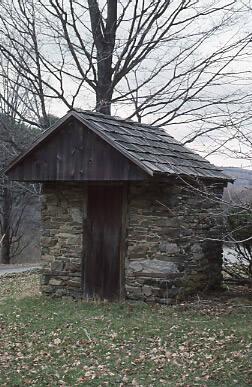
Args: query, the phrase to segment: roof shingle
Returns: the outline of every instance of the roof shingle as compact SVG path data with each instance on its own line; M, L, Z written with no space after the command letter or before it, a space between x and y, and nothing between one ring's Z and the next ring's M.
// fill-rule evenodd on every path
M125 120L115 117L107 116L100 113L95 113L78 109L75 111L83 123L87 123L89 128L101 133L108 139L110 143L114 143L122 149L130 156L143 166L150 170L155 174L182 175L203 178L215 179L228 181L232 180L222 172L222 169L215 166L199 155L187 148L171 136L162 128Z

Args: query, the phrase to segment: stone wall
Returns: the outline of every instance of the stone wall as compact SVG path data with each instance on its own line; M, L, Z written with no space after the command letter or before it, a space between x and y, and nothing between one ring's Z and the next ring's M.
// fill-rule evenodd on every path
M170 183L142 184L131 184L129 191L128 216L128 250L126 260L126 293L128 298L159 302L168 304L178 297L201 290L219 287L221 282L222 248L221 242L211 241L206 238L220 238L220 230L221 224L219 203L215 199L216 194L220 197L223 188L218 186L210 188L214 196L209 198L199 192L205 188L194 188L171 181Z
M220 242L213 242L206 238L220 237L221 220L215 215L219 213L219 204L212 198L208 199L197 191L172 181L168 183L130 183L128 195L126 256L125 289L127 298L159 302L168 304L178 297L200 290L218 287L221 281L222 247ZM69 296L79 297L84 295L81 286L81 272L82 258L85 253L87 186L83 184L60 183L46 183L44 187L44 195L42 213L42 258L45 264L42 276L41 288L44 293L57 296ZM219 194L223 191L218 187L213 190Z
M57 296L80 296L81 292L81 269L83 250L85 247L85 232L83 232L86 218L86 190L85 185L81 184L60 183L48 183L43 186L42 223L41 253L44 266L41 282L41 289L43 293L50 294Z

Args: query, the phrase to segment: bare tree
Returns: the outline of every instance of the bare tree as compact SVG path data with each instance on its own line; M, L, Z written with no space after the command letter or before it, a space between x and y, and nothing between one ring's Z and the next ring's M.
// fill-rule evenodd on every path
M224 257L224 264L223 269L227 276L227 280L233 282L240 284L248 284L252 287L252 205L251 198L248 191L246 195L242 195L242 191L238 191L226 198L228 200L224 208L224 229L226 236L226 253Z
M0 254L2 263L10 263L11 258L21 253L25 246L23 243L23 234L21 230L24 212L28 203L31 199L31 195L35 195L36 191L33 186L25 187L24 185L12 182L4 175L3 170L6 165L14 155L20 153L29 140L30 143L33 132L28 130L25 126L14 122L11 116L2 113L0 116L0 172L0 231L1 239Z
M9 181L3 172L4 168L11 159L22 151L38 132L24 124L19 119L23 115L36 117L36 104L34 107L34 101L25 86L28 82L23 83L20 73L14 71L10 61L1 58L0 65L0 127L0 231L1 239L0 254L2 263L10 263L11 258L21 253L25 246L23 242L23 234L21 230L24 212L28 202L36 192L35 187L27 186ZM19 114L15 113L18 109Z
M31 199L31 195L23 187L19 187L18 192L16 191L18 187L12 187L10 182L6 179L3 183L1 199L2 203L2 207L0 207L0 227L1 243L0 248L1 254L1 263L5 264L9 264L11 261L11 259L21 254L28 244L24 240L24 232L21 228L23 220L24 213L27 206Z
M234 60L243 59L250 42L250 36L245 29L241 33L240 24L245 18L244 13L249 11L244 2L230 1L206 1L198 2L194 0L169 1L139 0L122 2L113 0L102 1L88 0L81 2L70 0L62 2L55 0L20 0L16 2L9 0L3 0L0 19L2 36L0 43L0 53L10 59L15 67L19 64L22 76L28 79L40 101L42 116L46 115L46 103L51 99L58 99L69 109L76 105L84 95L95 96L95 105L97 110L107 114L111 114L111 103L115 108L127 106L127 115L147 120L158 125L187 122L188 123L205 122L204 127L208 127L212 116L227 103L235 104L242 100L237 88L231 87L223 93L223 86L237 81L244 72L231 66ZM223 116L220 111L218 115L223 128ZM204 110L204 117L200 116Z

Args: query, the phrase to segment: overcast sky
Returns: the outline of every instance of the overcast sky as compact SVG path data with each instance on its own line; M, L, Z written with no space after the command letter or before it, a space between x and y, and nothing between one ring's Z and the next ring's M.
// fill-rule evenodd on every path
M188 2L189 8L182 11L165 40L156 39L159 43L157 48L136 67L133 72L128 74L128 80L132 86L137 76L137 82L143 83L139 93L140 104L146 103L142 122L149 123L159 120L160 109L155 111L152 102L163 102L162 98L163 84L169 84L164 92L165 104L161 106L168 119L164 118L161 122L166 122L165 129L178 140L183 142L192 138L195 133L205 131L210 127L223 127L202 135L195 141L187 145L219 166L236 166L252 169L251 147L248 140L252 141L252 120L248 119L251 108L250 95L252 87L250 47L247 48L246 56L228 65L224 74L218 72L224 63L228 63L234 52L222 49L252 32L252 19L249 7L249 0L230 1L226 0L203 0ZM62 4L68 21L71 26L71 14L68 0L61 2L44 0L25 3L29 11L29 4L36 4L36 25L39 32L39 43L42 57L48 60L47 65L52 64L51 73L46 66L42 70L43 76L53 87L46 90L47 94L53 93L54 88L62 93L70 105L75 91L80 90L73 106L92 111L95 106L95 96L79 72L65 38L63 32L59 32L61 27L59 21L48 11L52 4ZM88 2L74 2L79 31L82 37L82 44L93 52L93 42L90 30ZM113 56L115 65L127 41L135 2L129 2L130 6L117 33ZM11 25L12 31L17 41L21 37L15 35L18 28L26 29L25 15L13 13L13 4L19 5L18 0L3 0L0 11L6 14L7 26ZM112 108L112 114L124 118L131 115L134 105L124 98L124 102L118 102ZM57 93L47 100L50 113L60 117L67 112L66 106L56 98ZM72 28L71 37L82 67L85 72L89 65ZM180 2L172 1L159 22L164 25ZM229 105L227 96L239 92L245 96L242 103ZM127 90L127 83L124 76L116 87L114 94L118 98ZM158 66L163 69L155 78L144 85L145 79L148 79ZM61 69L61 64L66 70L61 80L56 68ZM191 22L183 22L191 15L202 15ZM148 104L149 96L155 95L156 90L161 90L161 93ZM203 69L196 66L201 62L211 64ZM208 84L208 79L217 72L218 76ZM221 97L224 104L217 105L216 101ZM91 61L96 66L96 54ZM221 54L211 58L219 49ZM174 78L174 69L180 74ZM200 90L195 99L194 90ZM193 48L187 56L188 46ZM212 6L214 13L207 13ZM234 79L233 72L240 76ZM244 112L246 120L241 121ZM156 27L154 22L149 30ZM124 3L118 2L120 9ZM98 2L102 8L103 0ZM208 86L201 89L202 84ZM187 98L186 92L192 98ZM11 11L6 10L8 5Z

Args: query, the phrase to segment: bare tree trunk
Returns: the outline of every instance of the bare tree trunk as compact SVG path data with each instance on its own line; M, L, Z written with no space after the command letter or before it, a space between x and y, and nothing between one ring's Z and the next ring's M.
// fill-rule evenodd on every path
M9 264L11 259L10 254L11 241L10 230L10 223L11 205L10 188L7 186L3 188L3 211L2 218L3 216L2 223L2 232L3 238L1 246L1 263L5 264Z
M99 85L97 86L96 99L96 111L107 115L111 115L111 98L112 100L111 82L106 82L106 70L102 73L101 71L101 75Z
M118 5L116 0L107 0L107 14L106 23L104 23L100 9L97 0L88 0L89 6L89 11L91 24L94 43L97 51L97 76L96 99L96 110L104 114L111 115L111 103L113 92L112 76L113 72L112 60L114 51L117 23L117 9Z

